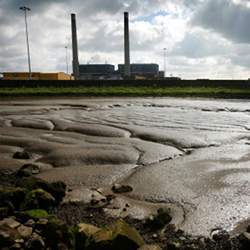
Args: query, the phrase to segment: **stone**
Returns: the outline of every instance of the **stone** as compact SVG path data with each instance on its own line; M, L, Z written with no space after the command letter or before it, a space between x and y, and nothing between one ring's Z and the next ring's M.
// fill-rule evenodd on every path
M13 229L18 227L20 224L20 223L13 218L11 217L7 218L6 218L1 221L0 220L0 225L7 225L8 227L13 228Z
M36 230L44 230L44 229L46 226L48 222L48 219L44 218L42 218L38 220L35 226Z
M18 216L21 220L28 222L27 221L31 219L36 220L41 219L39 218L44 218L48 217L48 214L46 210L40 209L31 209L33 210L28 210L18 213L17 217Z
M38 166L34 164L26 164L22 166L18 171L16 175L19 177L28 177L33 175L38 174L40 173L40 169L39 166Z
M0 227L0 246L3 247L9 247L15 244L15 240L21 237L15 228L12 228L5 224L1 224Z
M7 207L0 207L0 220L8 216L10 209Z
M40 188L31 191L26 195L24 204L23 205L24 209L41 209L48 210L52 207L55 206L55 199L51 194L44 190Z
M162 250L162 248L158 245L151 245L148 244L144 245L137 250Z
M39 189L39 188L43 189L48 192L47 190L49 190L49 183L39 178L32 176L28 177L24 177L20 179L17 180L16 185L20 187L28 189L30 191L34 189Z
M211 234L213 240L216 241L225 241L223 240L227 241L230 237L227 231L219 229L215 229L217 230L213 230Z
M99 231L101 229L97 227L90 224L80 223L82 224L78 224L77 229L74 233L75 237L75 248L78 249L84 249L87 239L93 237L93 235Z
M182 248L182 245L180 241L176 240L174 240L170 241L167 245L167 249L172 250L177 250Z
M23 244L24 243L24 239L20 238L19 238L15 240L15 243Z
M7 188L0 188L0 205L1 207L4 206L8 207L10 209L18 209L23 201L25 196L27 192L27 190L23 188L18 187L14 188L10 187L5 187Z
M59 182L54 182L49 184L48 186L48 190L47 188L46 191L52 194L55 199L57 203L60 203L65 195L66 191L66 184L64 182L58 181Z
M10 247L10 250L21 249L22 248L21 244L17 243L16 243Z
M79 224L78 225L78 232L83 234L87 236L88 237L92 236L100 230L101 229L97 227L90 224L81 223Z
M31 237L27 242L26 244L26 248L24 249L35 250L43 250L45 246L45 242L43 241L42 237L35 233L33 233Z
M115 193L125 193L133 191L133 188L132 187L128 185L114 184L112 188L112 191Z
M32 227L35 225L35 221L33 219L29 219L25 224L25 226Z
M167 225L172 219L172 217L170 215L170 210L168 209L161 208L157 210L157 214L149 216L146 221L145 225L153 229L160 229Z
M249 240L250 242L250 233L246 232L243 233L243 234L245 238Z
M110 249L129 250L133 250L137 249L143 245L144 245L144 241L140 235L137 231L137 230L131 227L124 221L120 219L115 222L109 226L98 231L93 235L93 239L92 243L94 248L99 249Z
M35 176L31 176L29 177L25 177L17 181L17 185L21 187L23 187L31 191L35 189L42 189L47 192L51 194L55 199L56 203L59 204L62 200L65 195L66 191L66 185L65 183L60 181L51 183L49 183L39 178L33 177Z
M60 243L62 243L66 245L70 248L72 247L73 236L71 231L68 228L65 223L64 223L60 220L56 218L52 217L53 218L50 218L48 222L45 226L44 230L42 231L42 235L45 239L46 246L50 247L53 249L57 249L57 245Z
M20 152L15 152L13 156L14 159L26 159L26 160L31 158L28 152L24 151Z
M241 234L239 238L240 238L241 248L241 250L249 250L250 248L250 233L246 232L242 234Z
M28 239L31 235L33 231L32 227L29 227L22 225L17 228L17 229L19 233L21 236L22 237L25 239Z

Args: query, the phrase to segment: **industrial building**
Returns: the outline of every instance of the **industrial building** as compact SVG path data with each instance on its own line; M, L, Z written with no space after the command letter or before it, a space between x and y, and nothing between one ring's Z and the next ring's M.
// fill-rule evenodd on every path
M31 75L31 79L34 80L71 80L72 78L72 76L68 74L62 73L64 72L50 73L32 72ZM30 78L29 72L3 72L3 80L29 80Z
M159 65L157 64L130 64L130 74L132 77L141 76L147 78L158 78L159 76ZM124 68L125 70L124 64L119 64L118 67L118 73L122 75L124 75Z
M110 64L81 64L83 65L79 65L79 79L83 80L96 79L111 79L115 74L115 66Z
M73 74L75 80L109 80L114 79L118 80L125 79L155 79L164 78L164 72L159 72L159 64L143 64L145 63L137 64L130 64L130 50L129 27L129 13L124 11L124 64L118 64L118 70L115 70L115 66L111 64L79 64L78 55L77 27L76 26L76 14L71 14L72 43L73 67Z

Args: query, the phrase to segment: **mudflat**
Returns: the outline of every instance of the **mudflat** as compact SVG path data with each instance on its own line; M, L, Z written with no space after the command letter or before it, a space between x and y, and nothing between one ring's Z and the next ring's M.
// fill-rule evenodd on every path
M70 200L87 201L95 190L101 189L104 193L109 192L115 183L130 186L134 190L118 195L115 201L116 205L106 209L108 215L124 217L128 215L138 219L145 217L162 206L170 208L175 224L189 234L209 236L213 229L224 229L233 233L250 219L250 108L248 100L238 100L162 98L70 98L25 98L13 100L4 99L0 101L0 170L15 171L26 163L34 163L40 167L40 172L37 176L47 181L64 181L71 190L67 195L65 201ZM12 157L15 153L24 151L30 155L30 159L18 159ZM131 206L124 211L118 208L127 203Z

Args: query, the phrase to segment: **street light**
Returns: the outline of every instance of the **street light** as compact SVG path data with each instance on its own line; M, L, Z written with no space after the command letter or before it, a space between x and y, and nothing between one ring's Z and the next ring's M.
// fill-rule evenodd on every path
M27 49L28 59L29 75L29 79L30 81L32 77L31 68L30 52L29 43L28 28L27 21L27 11L30 11L31 9L27 7L23 6L19 8L20 10L24 11L25 22L26 36Z
M65 46L66 54L66 69L67 75L69 71L68 70L68 46Z
M164 77L166 77L166 48L163 48L164 52L163 57L164 55Z

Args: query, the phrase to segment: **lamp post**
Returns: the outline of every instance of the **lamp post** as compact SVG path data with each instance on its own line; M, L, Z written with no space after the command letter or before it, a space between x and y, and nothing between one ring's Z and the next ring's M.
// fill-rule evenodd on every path
M164 54L163 53L164 59L164 77L166 77L166 48L163 48Z
M65 49L66 53L65 51L66 55L66 71L68 75L68 46L65 46Z
M31 9L27 7L23 6L19 8L20 10L24 11L25 22L26 36L27 49L28 59L29 76L29 80L31 80L32 76L31 69L31 62L30 55L29 40L28 30L27 17L27 11L30 11Z

